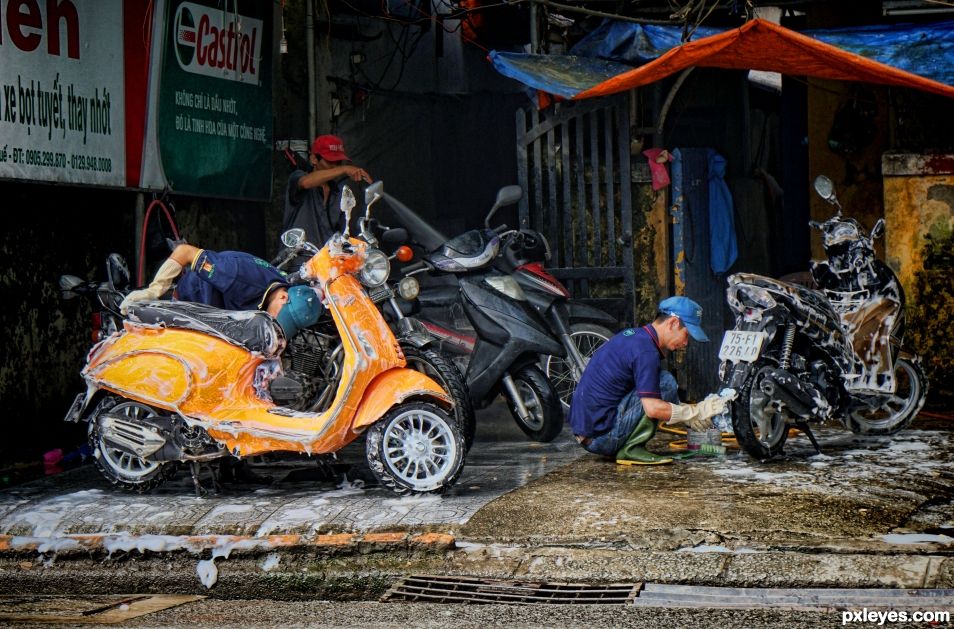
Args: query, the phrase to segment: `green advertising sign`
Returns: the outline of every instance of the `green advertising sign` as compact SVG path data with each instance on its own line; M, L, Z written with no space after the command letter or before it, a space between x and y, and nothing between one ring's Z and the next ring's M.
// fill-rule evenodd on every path
M169 0L166 13L158 108L158 140L163 173L172 191L197 195L264 200L271 196L272 98L272 2L234 3L238 10L221 10L222 3L215 0L192 2Z

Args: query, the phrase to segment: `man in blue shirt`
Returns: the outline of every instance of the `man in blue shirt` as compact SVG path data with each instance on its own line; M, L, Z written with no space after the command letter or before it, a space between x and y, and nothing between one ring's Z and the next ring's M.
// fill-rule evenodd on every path
M308 286L289 287L289 282L283 273L263 260L244 252L232 251L218 252L200 249L192 245L180 242L170 256L160 267L153 281L147 287L130 293L121 304L121 313L126 314L129 304L139 301L158 299L167 292L177 278L176 296L179 300L200 303L229 310L264 310L274 317L282 329L288 342L302 328L315 324L322 310L321 297L318 291Z
M711 424L710 418L725 411L725 402L716 396L711 396L698 404L679 404L677 384L671 373L661 370L661 360L668 352L683 349L688 345L690 336L698 342L707 342L708 338L701 327L702 308L687 297L675 296L660 302L655 320L650 324L621 331L598 349L587 365L573 396L568 420L577 439L585 449L592 453L615 457L619 464L649 465L670 463L672 459L653 454L644 445L655 435L658 420L665 420L668 425L684 424L695 430L703 430Z

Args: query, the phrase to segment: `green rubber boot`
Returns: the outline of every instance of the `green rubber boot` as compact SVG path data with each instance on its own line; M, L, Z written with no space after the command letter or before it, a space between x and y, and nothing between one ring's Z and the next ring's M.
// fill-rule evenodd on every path
M674 459L654 454L646 449L645 445L655 435L658 423L644 414L630 435L625 443L616 454L617 464L624 465L658 465L671 463Z

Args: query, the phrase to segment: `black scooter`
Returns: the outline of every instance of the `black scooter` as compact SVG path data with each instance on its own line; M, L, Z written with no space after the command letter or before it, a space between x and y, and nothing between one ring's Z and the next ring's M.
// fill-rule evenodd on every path
M427 251L420 261L405 267L396 291L404 301L411 302L411 312L421 311L420 322L431 335L440 341L441 349L454 356L463 369L472 402L479 408L485 407L499 394L503 394L519 427L531 439L547 443L558 435L563 425L563 413L558 393L537 363L540 355L566 357L567 353L513 276L494 267L500 248L500 230L472 230L448 240L397 199L381 191L381 195L414 241ZM417 299L420 294L420 284L416 278L423 274L438 283L432 287L428 307L422 310ZM521 194L519 187L509 186L500 191L493 209L515 202ZM446 306L451 317L433 317L434 309ZM395 303L395 309L403 312L402 304Z

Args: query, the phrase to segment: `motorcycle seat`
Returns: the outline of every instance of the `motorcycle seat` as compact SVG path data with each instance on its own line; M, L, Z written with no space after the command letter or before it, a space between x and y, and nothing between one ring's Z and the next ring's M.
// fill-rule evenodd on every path
M276 358L285 347L285 339L274 319L268 314L262 311L231 311L191 302L165 301L146 301L131 304L127 316L131 321L149 325L157 325L169 328L187 329L218 337L244 349L262 354L266 358Z

